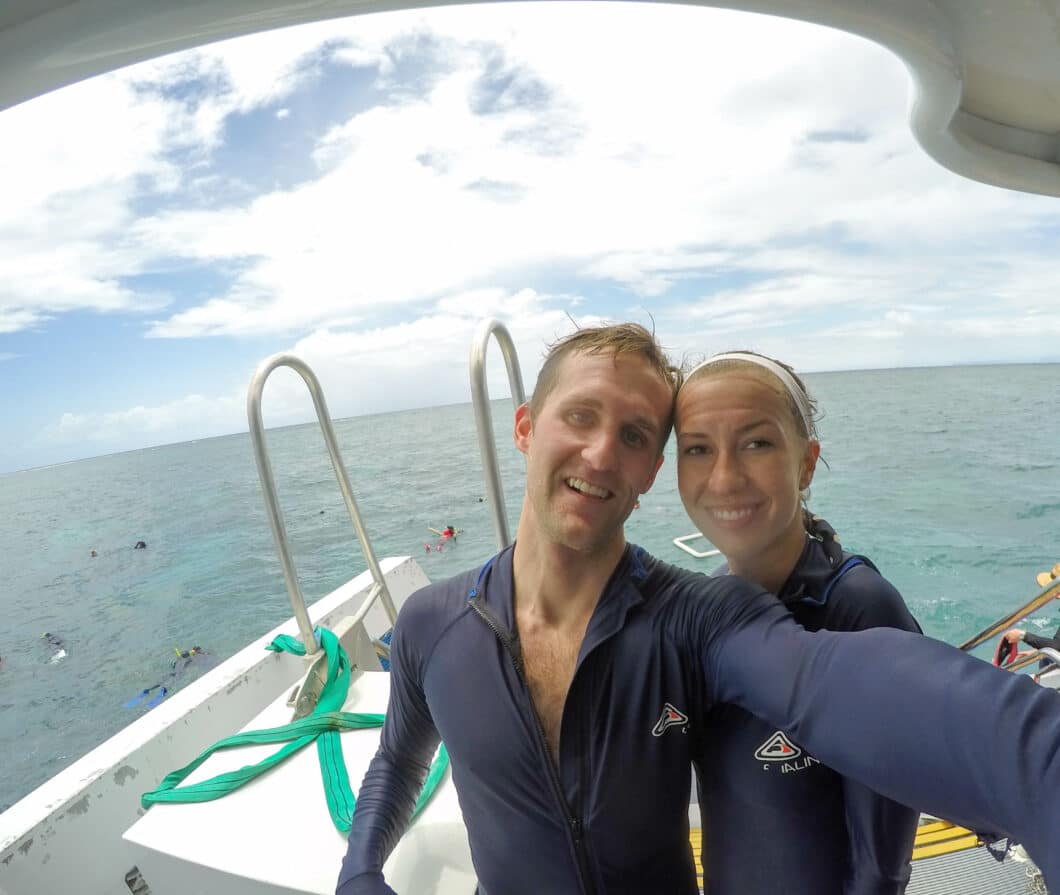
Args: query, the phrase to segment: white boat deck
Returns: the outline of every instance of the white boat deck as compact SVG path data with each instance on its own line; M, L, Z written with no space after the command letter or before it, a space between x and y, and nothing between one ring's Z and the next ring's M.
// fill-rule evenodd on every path
M185 895L189 892L223 892L230 895L332 895L346 846L346 837L333 826L325 800L316 748L310 745L278 767L222 799L199 804L155 805L125 834L138 868L154 895ZM393 852L383 872L396 891L467 895L476 885L466 834L452 781L447 772L432 799ZM385 713L389 692L389 675L384 672L362 672L354 677L343 711ZM346 731L340 735L347 769L355 793L379 742L379 729ZM271 745L233 749L213 755L185 781L190 784L262 760L280 747ZM292 720L285 692L242 729L247 730L278 727Z

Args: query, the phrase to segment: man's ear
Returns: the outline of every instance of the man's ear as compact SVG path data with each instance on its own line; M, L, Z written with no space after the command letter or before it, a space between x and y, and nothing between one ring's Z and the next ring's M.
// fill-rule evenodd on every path
M532 433L532 423L529 404L524 402L516 409L513 436L514 443L519 450L524 454L528 453L529 444Z
M820 445L818 441L814 440L810 440L807 445L807 449L803 458L800 473L799 490L803 491L809 488L814 476L816 466L820 453Z

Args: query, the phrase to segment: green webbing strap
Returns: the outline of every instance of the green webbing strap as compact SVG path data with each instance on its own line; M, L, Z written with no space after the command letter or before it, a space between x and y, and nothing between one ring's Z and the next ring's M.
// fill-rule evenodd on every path
M350 681L349 659L334 633L326 629L316 628L327 659L327 678L314 711L308 716L281 727L240 733L218 741L186 766L168 774L155 790L142 794L141 803L144 808L156 803L187 803L208 801L223 797L283 761L316 739L326 799L333 822L341 832L349 832L356 803L349 781L343 756L339 731L382 727L385 715L372 713L348 713L339 710L346 698ZM179 789L178 785L217 751L247 745L273 744L288 743L283 748L254 765L249 765ZM412 816L413 821L433 795L448 765L448 754L442 743L430 769ZM281 635L265 648L304 656L306 647L299 641L287 635Z

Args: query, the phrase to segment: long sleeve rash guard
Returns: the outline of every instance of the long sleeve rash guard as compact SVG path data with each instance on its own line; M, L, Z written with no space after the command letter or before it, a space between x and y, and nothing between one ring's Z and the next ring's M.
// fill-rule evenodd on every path
M827 767L776 727L728 703L709 712L697 763L703 832L703 863L709 895L732 895L783 891L787 895L902 895L910 877L910 857L919 812L890 800ZM777 595L806 630L853 631L876 627L889 627L916 632L921 630L897 591L866 558L844 553L830 525L816 517L811 521L802 555ZM725 564L714 575L729 574Z
M712 578L676 569L631 546L615 569L587 628L563 711L559 763L551 760L524 680L514 621L511 547L482 569L421 589L402 607L392 641L391 697L379 749L364 778L337 889L339 895L388 892L380 868L404 829L440 736L446 743L482 895L695 893L696 886L686 818L695 733L712 707L731 702L782 730L827 765L898 802L930 811L976 829L1018 838L1041 865L1047 885L1060 886L1060 800L1036 800L1039 811L1022 809L1038 793L1060 788L1060 702L1054 693L924 636L883 628L851 633L806 632L775 597L736 577Z

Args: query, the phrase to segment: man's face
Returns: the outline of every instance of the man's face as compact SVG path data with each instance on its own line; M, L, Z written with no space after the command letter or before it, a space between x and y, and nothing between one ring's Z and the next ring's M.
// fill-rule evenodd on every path
M636 356L591 355L575 353L562 360L556 383L533 420L525 404L516 413L515 442L527 458L527 497L528 519L542 539L581 552L594 552L624 544L622 527L639 496L650 488L661 463L662 432L671 409L672 395L670 388L646 361Z

